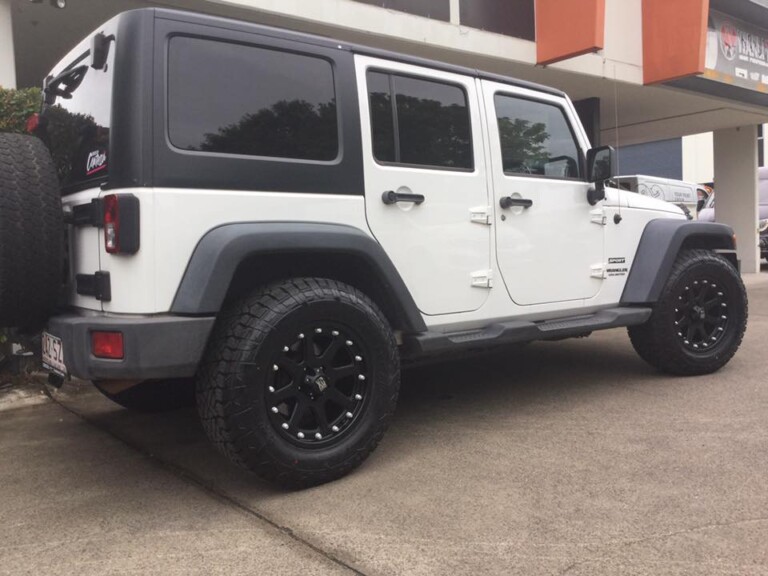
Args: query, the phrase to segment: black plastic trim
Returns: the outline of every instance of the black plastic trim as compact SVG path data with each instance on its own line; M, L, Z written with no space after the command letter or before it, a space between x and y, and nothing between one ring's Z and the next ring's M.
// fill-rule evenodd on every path
M532 341L557 339L580 336L592 331L643 324L647 321L652 312L651 308L633 307L618 307L599 311L593 314L575 316L543 321L517 320L492 324L481 330L456 333L443 333L431 332L408 336L404 340L404 355L410 358L477 349Z
M640 240L621 300L621 305L652 304L656 302L668 278L678 254L681 248L705 248L732 253L729 260L736 265L735 256L734 232L732 228L724 224L673 219L655 219L647 224Z
M65 222L77 226L88 226L101 227L103 224L103 207L101 198L93 198L90 203L77 205L73 206L71 214L65 214Z
M211 330L215 321L214 317L189 318L166 315L141 317L70 314L51 318L46 331L62 339L65 363L70 374L83 379L133 379L140 380L160 378L188 377L194 375L205 348ZM114 360L97 358L91 354L91 335L92 331L113 331L123 333L125 357L120 360Z
M93 275L81 274L76 274L76 290L79 295L90 296L94 297L100 301L107 302L111 301L111 284L110 273L105 271L96 271Z
M171 313L203 315L219 313L238 266L248 258L262 255L317 254L319 258L324 254L346 255L355 257L367 265L397 311L397 324L394 328L410 332L426 332L426 325L411 295L393 264L380 245L373 239L357 228L337 224L288 222L268 223L253 222L223 225L208 232L199 242L189 262L171 308Z

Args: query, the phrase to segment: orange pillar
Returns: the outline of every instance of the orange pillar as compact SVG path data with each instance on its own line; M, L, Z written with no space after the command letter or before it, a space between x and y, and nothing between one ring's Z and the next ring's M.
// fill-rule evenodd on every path
M709 0L643 0L642 8L644 76L644 84L652 84L668 81L688 76L702 74L705 69L707 22L709 11Z
M602 49L604 45L605 17L605 0L536 0L535 7L537 58L537 63L541 65L549 64L572 57Z

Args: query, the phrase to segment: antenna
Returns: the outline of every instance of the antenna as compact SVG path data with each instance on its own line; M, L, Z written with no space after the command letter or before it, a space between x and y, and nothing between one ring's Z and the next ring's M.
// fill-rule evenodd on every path
M619 110L619 94L615 62L613 66L614 88L614 116L615 132L616 154L616 171L620 176L622 173L620 167L620 159ZM618 209L617 213L614 217L615 224L619 224L622 219L622 197L622 189L619 181L618 190Z

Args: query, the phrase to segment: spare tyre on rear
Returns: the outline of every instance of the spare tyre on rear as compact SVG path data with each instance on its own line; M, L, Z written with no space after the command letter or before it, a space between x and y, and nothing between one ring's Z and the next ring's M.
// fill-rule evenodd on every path
M55 167L47 148L40 139L31 136L2 133L0 137L0 326L27 329L39 327L53 311L61 284L64 251L63 222L59 184Z

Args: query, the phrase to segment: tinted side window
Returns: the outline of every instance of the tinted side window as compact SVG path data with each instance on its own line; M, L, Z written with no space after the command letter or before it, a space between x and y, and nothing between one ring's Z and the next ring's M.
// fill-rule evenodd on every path
M379 162L468 170L473 169L473 156L469 110L465 91L460 86L399 75L392 75L370 71L367 78L370 104L374 156Z
M579 148L562 109L555 105L498 94L494 98L499 131L504 173L518 175L535 175L556 178L579 178L581 174Z
M337 159L339 147L337 114L332 65L319 58L257 47L185 37L175 37L170 41L168 90L169 138L173 145L180 149L230 154L326 161Z

